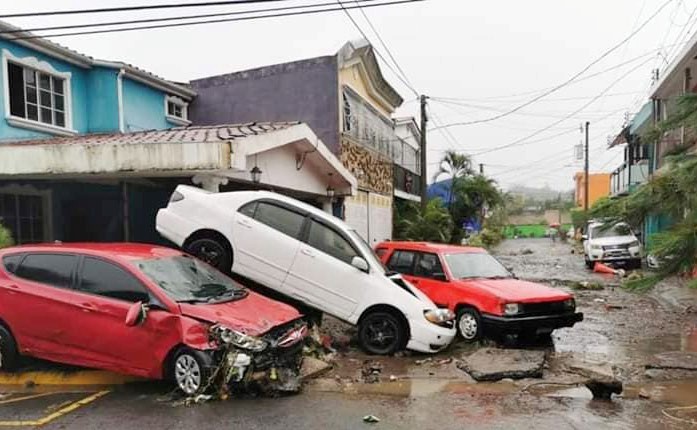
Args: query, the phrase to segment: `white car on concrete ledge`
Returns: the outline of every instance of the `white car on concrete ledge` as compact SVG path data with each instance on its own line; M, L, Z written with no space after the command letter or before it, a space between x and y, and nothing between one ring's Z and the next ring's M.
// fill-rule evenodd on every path
M212 193L193 187L181 185L175 190L167 207L158 212L156 225L159 233L193 255L224 271L232 271L318 311L325 312L357 326L360 343L367 352L377 354L390 354L405 348L422 352L436 352L445 348L455 336L454 315L448 309L439 309L429 298L398 275L387 273L378 258L356 231L337 218L316 208L280 194L263 191L247 191Z

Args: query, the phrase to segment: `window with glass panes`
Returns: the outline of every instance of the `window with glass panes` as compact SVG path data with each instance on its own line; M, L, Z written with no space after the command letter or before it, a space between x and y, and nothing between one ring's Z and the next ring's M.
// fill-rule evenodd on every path
M168 104L168 115L179 118L184 118L183 110L183 106L179 104L169 101Z
M0 193L0 223L11 231L14 241L18 244L35 243L45 241L44 214L44 197L40 195L19 194L9 193Z
M9 62L8 67L8 75L10 103L10 111L13 116L61 127L66 127L65 79L48 74L34 69Z

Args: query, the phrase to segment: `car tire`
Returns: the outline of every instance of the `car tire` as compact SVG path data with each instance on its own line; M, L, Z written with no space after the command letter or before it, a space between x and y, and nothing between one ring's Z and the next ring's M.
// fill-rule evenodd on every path
M377 355L390 355L404 348L407 339L407 328L403 320L396 316L392 313L383 311L375 311L367 315L362 318L358 328L358 335L361 346L367 353Z
M184 347L180 349L174 356L171 362L169 372L171 378L181 392L188 396L193 396L204 393L209 388L209 380L212 374L213 364L212 356L203 352Z
M233 260L232 252L229 247L219 239L214 238L204 237L192 241L186 245L185 250L188 253L214 267L223 273L227 273L231 271Z
M19 359L19 355L16 342L10 331L0 324L0 371L11 371L16 370Z
M465 307L458 310L457 314L456 323L458 335L466 342L475 342L481 339L483 331L481 324L481 318L479 313L476 309L469 307Z

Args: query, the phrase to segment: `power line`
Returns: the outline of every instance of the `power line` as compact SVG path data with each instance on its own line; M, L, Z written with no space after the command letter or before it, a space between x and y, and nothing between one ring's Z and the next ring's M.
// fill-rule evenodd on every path
M348 11L350 9L361 8L361 6L345 6L340 0L336 0L339 5L354 26L361 34L367 42L371 45L374 52L385 64L405 86L411 90L415 95L419 96L420 93L414 89L414 87L392 67L382 54L378 51L370 41L370 40L362 29L358 24L353 17ZM424 1L422 0L415 0L418 1ZM368 6L373 6L371 5L365 5Z
M368 24L376 36L395 66L399 71L407 82L411 84L410 80L409 80L407 75L401 67L393 55L391 51L387 45L382 38L380 34L375 27L364 10L359 7L359 10ZM355 0L353 1L358 5L359 1Z
M310 4L280 7L239 11L205 14L181 16L135 20L116 21L82 24L56 26L18 29L0 31L0 34L11 34L33 32L87 28L122 25L172 21L227 16L242 15L251 13L274 12L299 9L314 8L335 5L334 1L328 3ZM363 2L372 2L378 0L355 0L356 3Z
M17 37L6 37L7 40L16 40L39 39L82 35L103 34L156 29L219 23L242 21L293 16L308 15L329 12L341 11L341 8L329 8L327 9L313 10L264 15L258 15L224 19L199 21L180 23L130 27L114 29L61 33L42 35L32 35ZM425 1L426 0L400 0L376 4L368 4L361 7L376 7L396 5ZM349 6L344 9L354 9L358 6Z
M203 7L209 7L231 5L259 3L287 1L289 0L225 0L227 1L188 3L181 3L154 5L143 5L111 8L81 9L53 11L32 12L8 14L0 15L0 19L45 16L65 15L120 12L160 9Z
M514 113L520 110L542 98L568 85L587 71L593 66L601 61L624 44L631 39L647 25L669 4L674 0L667 0L646 20L636 29L621 41L609 49L566 81L522 104L506 112L486 118L464 122L448 124L443 127L448 127L466 125L471 125L480 123L493 121Z
M501 101L493 100L490 98L483 98L479 99L475 98L466 98L444 97L432 97L432 99L443 101L458 101L467 102L490 103L501 103ZM548 102L571 101L589 99L593 96L580 96L579 97L551 98L539 101L542 102ZM633 95L638 94L644 92L636 91L626 92L606 94L605 97L614 97L628 95Z
M535 136L557 125L579 113L599 99L608 91L627 76L649 62L650 58L622 75L616 80L614 81L607 87L591 100L576 110L567 115L565 118L560 119L541 129L525 137L516 140L508 144L499 146L483 152L474 155L480 155L497 151L521 144L530 138Z

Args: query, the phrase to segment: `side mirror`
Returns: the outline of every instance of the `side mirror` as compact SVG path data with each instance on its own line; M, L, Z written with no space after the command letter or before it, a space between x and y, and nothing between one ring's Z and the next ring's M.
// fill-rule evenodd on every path
M147 305L142 302L136 302L129 307L126 317L125 321L125 325L130 327L142 324L146 319L148 310Z
M368 272L369 270L369 266L366 260L359 256L354 256L351 262L351 265L359 270L363 271L364 272Z
M584 234L584 236L583 234L581 238L582 240L583 241L589 240L588 239L588 235Z
M433 273L432 277L435 281L436 280L444 282L447 282L448 280L445 274L440 272L436 273Z

